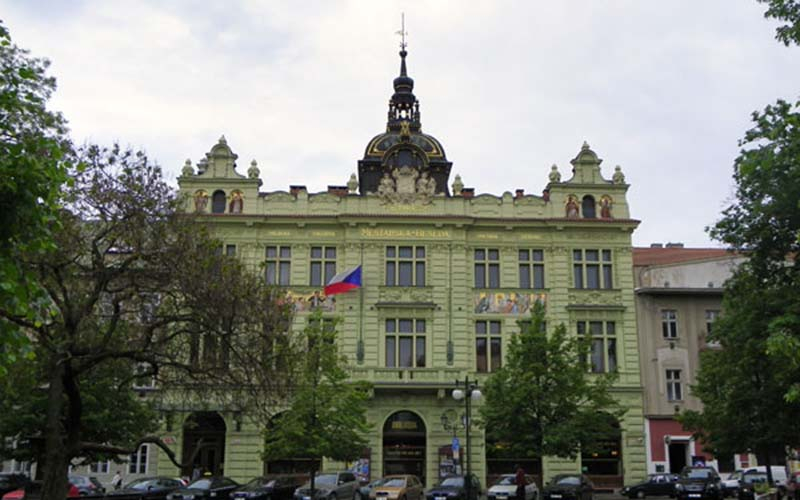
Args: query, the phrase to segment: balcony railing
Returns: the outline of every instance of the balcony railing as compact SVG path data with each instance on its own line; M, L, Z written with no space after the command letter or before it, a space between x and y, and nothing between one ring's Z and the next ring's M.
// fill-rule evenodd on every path
M456 379L463 378L464 370L457 368L438 368L384 367L351 367L350 371L352 379L367 381L381 385L413 385L417 384L426 385L453 385Z

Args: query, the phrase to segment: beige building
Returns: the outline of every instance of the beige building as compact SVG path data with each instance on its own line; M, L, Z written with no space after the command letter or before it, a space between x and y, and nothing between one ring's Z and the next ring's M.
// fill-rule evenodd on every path
M665 472L676 472L701 457L721 471L730 471L752 463L750 457L745 454L732 457L713 457L704 453L701 446L675 419L676 414L686 409L700 410L701 402L691 394L690 385L694 382L699 365L699 352L716 347L705 340L722 306L723 284L744 258L724 249L684 248L682 244L667 244L633 249L634 274L641 369L644 388L644 407L648 473Z

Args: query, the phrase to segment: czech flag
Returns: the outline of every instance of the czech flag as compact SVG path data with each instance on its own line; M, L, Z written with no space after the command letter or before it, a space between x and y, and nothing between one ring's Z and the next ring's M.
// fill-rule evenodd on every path
M344 293L362 286L362 274L361 265L346 270L334 276L329 283L325 286L324 291L326 296L337 294Z

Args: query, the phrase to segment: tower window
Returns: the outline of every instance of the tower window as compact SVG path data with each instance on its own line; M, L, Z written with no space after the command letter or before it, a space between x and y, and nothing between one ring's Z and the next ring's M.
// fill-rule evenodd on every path
M212 198L212 213L218 214L225 213L226 207L226 196L225 192L221 190L218 190L213 193Z
M582 200L582 213L584 218L596 218L596 205L594 197L590 195L585 195Z

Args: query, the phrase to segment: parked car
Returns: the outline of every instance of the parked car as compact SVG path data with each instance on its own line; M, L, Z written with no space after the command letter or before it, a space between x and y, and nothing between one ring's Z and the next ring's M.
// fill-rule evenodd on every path
M365 499L370 498L370 495L373 489L381 485L385 480L384 478L380 478L367 484L361 485L359 491L361 499Z
M786 484L786 492L788 500L800 500L800 471L793 473L787 481Z
M377 500L424 500L424 487L419 479L413 475L391 475L383 478L384 480L382 484L374 488L371 493L369 498Z
M5 493L2 497L2 500L22 500L26 494L26 489L29 490L34 488L40 491L41 489L41 481L30 481L25 488L22 488ZM67 498L77 498L81 496L78 489L74 484L69 484L69 488L67 492Z
M785 489L787 478L786 470L784 466L771 466L770 468L775 486L781 489ZM766 474L766 466L755 466L744 469L743 473L754 472L758 472Z
M678 500L684 500L707 499L718 500L722 498L721 483L719 476L714 468L705 466L695 467L688 466L683 469L675 486L675 494Z
M227 499L232 491L239 487L238 483L227 477L219 476L208 476L197 479L184 488L180 488L173 491L166 496L166 500L194 500L216 498L220 498Z
M678 477L677 475L669 474L650 474L644 481L628 486L623 487L619 493L630 498L644 498L648 496L672 496L674 493L674 487Z
M507 500L510 498L518 500L538 500L539 494L538 488L533 477L528 475L525 476L525 499L516 498L517 492L516 478L515 474L504 474L487 491L488 500Z
M243 500L292 500L295 490L300 486L301 481L294 476L288 475L279 475L281 476L263 477L257 477L235 490L230 495L230 499Z
M15 473L2 473L0 476L0 496L4 495L9 492L19 489L24 489L24 488L30 480L27 475Z
M70 473L69 478L69 482L77 487L81 496L97 496L105 494L105 488L97 478L93 476L71 475Z
M117 490L113 490L107 493L107 497L124 496L134 496L142 500L154 500L165 499L169 493L184 487L180 480L169 477L150 477L133 480L122 488Z
M543 488L542 495L542 500L593 500L594 496L594 486L589 478L581 474L560 474L553 477Z
M358 482L354 474L348 471L334 473L324 473L315 477L313 495L311 491L310 483L307 483L295 490L294 499L299 500L324 499L329 500L347 500L351 499L358 500L362 500Z
M738 495L739 500L755 500L755 491L758 484L762 484L766 485L767 481L767 476L765 472L753 471L746 471L742 476L739 482Z
M736 497L738 494L739 482L744 471L738 470L729 474L726 479L721 480L721 489L723 497L732 496Z
M436 486L427 491L426 496L426 500L454 500L458 499L465 500L478 500L482 494L480 482L473 473L468 476L455 475L446 477ZM469 498L467 498L467 493L465 485L469 484Z

